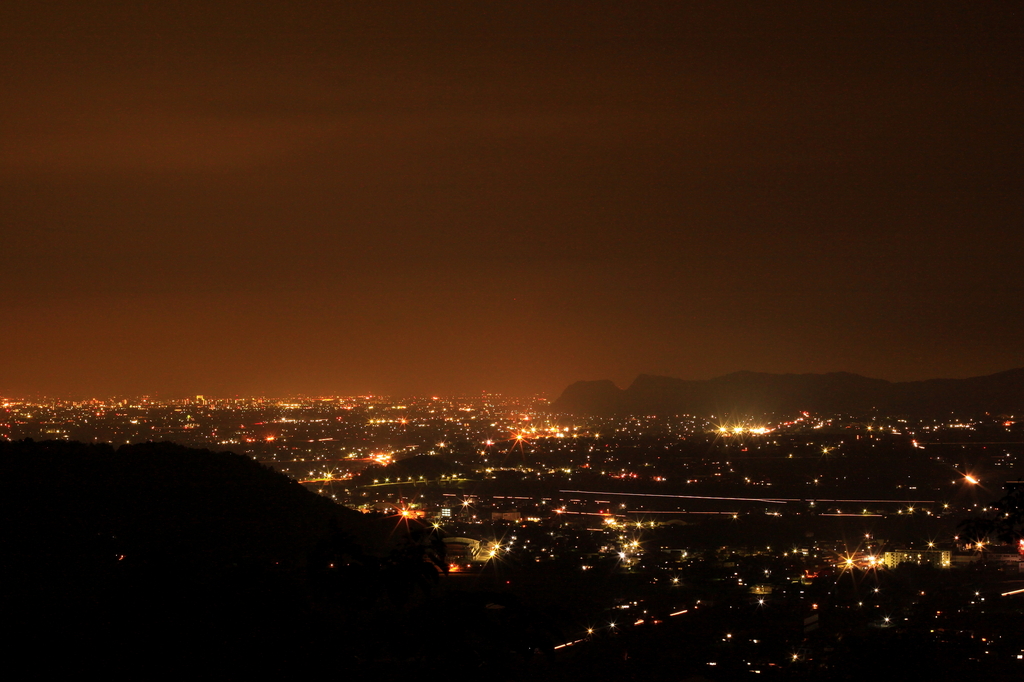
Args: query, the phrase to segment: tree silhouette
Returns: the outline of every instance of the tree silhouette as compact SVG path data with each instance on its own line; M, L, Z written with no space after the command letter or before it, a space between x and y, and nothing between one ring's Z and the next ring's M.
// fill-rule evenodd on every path
M961 534L979 540L991 537L997 538L1005 543L1018 544L1024 537L1024 486L1017 486L1012 489L1004 496L991 505L991 511L982 516L970 518L959 524Z

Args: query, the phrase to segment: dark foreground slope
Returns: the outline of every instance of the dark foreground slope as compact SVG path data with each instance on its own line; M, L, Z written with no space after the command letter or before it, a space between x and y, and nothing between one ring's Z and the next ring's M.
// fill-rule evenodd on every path
M626 389L619 389L611 381L583 381L569 386L551 407L556 411L575 414L611 415L620 414L693 414L697 415L791 413L802 410L821 413L862 414L875 411L886 414L904 414L924 416L946 416L950 414L1017 413L1024 411L1024 369L1016 369L991 375L966 379L941 379L913 382L890 382L847 373L811 374L778 374L739 372L708 380L696 381L657 376L641 375Z
M435 571L407 533L404 548L387 548L389 533L376 521L320 498L297 483L245 457L161 443L119 447L62 442L0 442L0 609L14 635L7 640L8 666L20 660L40 672L93 669L147 676L159 671L226 673L281 671L303 662L313 649L330 645L337 660L353 662L366 613L382 613L409 600L425 566Z
M293 567L305 561L310 547L318 542L331 524L357 529L362 515L316 496L292 480L244 456L191 449L167 443L153 443L122 447L116 451L108 445L91 445L60 441L37 443L26 441L0 444L4 506L8 509L6 539L16 538L10 549L30 553L19 558L30 564L59 559L86 567L94 561L112 558L127 566L174 566L183 570L215 573L243 564Z
M295 676L392 680L449 676L454 657L458 673L497 679L535 679L522 665L541 649L547 662L565 637L529 603L507 590L508 581L493 573L483 583L480 574L455 583L449 578L441 532L400 517L372 517L339 507L246 457L159 443L120 447L64 442L0 442L0 610L8 626L5 641L8 667L45 677L92 672L125 679Z

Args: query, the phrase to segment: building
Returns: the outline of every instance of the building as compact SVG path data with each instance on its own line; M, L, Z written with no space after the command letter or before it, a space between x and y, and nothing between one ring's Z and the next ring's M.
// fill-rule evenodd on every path
M894 568L902 563L930 564L937 567L946 568L951 565L952 558L950 550L900 550L898 551L887 551L884 553L883 562L887 568Z

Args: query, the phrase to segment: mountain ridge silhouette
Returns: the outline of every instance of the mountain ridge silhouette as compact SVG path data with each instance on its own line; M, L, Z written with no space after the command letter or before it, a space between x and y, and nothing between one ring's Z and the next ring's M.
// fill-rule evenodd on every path
M1024 411L1024 368L1017 368L989 375L959 379L931 379L919 381L894 382L866 377L848 372L786 374L740 371L705 380L690 380L642 373L624 390L609 380L578 381L567 387L551 406L553 411L573 414L603 416L648 414L655 415L688 414L695 415L789 413L800 411L857 414L873 412L927 416L958 414L998 414Z

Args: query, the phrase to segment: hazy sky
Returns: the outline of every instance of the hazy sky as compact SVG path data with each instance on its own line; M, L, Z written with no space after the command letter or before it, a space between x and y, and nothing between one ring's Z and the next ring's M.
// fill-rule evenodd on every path
M777 372L849 371L893 380L980 375L1024 365L1024 25L1019 3L765 2L254 3L202 2L22 2L0 7L0 259L5 304L0 312L0 394L193 394L558 392L577 379L612 378L624 386L640 372L701 379L742 369Z

